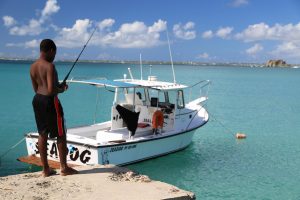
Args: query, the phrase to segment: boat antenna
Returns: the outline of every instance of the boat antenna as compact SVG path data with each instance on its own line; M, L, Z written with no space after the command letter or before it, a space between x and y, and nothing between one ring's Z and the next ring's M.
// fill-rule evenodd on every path
M128 68L129 74L132 80L134 80L132 73L130 68Z
M141 76L141 80L143 80L143 76L142 65L142 57L140 52L140 66Z
M78 61L81 55L89 42L94 34L94 33L97 29L97 26L96 26L89 38L83 47L77 58L73 64L67 75L65 77L62 83L60 84L63 85L64 85L74 67Z
M173 63L172 54L170 44L168 32L168 30L166 30L167 34L167 38L168 42L169 51L171 62L172 70L173 74L173 78L175 84L176 83L175 74Z

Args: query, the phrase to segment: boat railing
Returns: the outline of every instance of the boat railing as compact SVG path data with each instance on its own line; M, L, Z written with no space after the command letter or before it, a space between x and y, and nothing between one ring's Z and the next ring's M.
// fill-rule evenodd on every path
M211 81L209 80L202 80L188 87L189 89L189 93L188 102L190 102L194 100L200 98L198 99L203 98L204 100L208 99L208 95L211 83ZM199 90L198 92L196 91Z

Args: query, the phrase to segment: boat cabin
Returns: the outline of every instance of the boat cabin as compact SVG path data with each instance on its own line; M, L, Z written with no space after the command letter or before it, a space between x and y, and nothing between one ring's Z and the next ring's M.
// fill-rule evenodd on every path
M151 80L126 80L126 83L134 84L134 87L119 87L115 89L115 96L114 101L112 106L111 119L112 125L110 130L116 130L127 126L128 123L125 122L123 118L120 114L117 109L117 104L135 113L139 113L138 122L138 128L142 129L148 127L153 128L155 117L155 113L158 111L163 114L163 127L160 127L162 133L163 132L172 130L174 128L176 112L180 109L185 108L183 88L185 88L185 86L177 84L172 84L164 82L155 81ZM117 80L120 81L125 81L123 80Z
M189 98L185 100L184 92L191 87L180 84L168 82L157 81L157 79L152 77L147 80L128 79L110 80L103 79L79 80L72 80L69 82L88 84L98 87L113 88L110 91L114 92L114 97L111 109L111 120L100 123L96 123L88 128L81 128L69 130L70 134L81 136L92 139L98 144L106 144L136 140L150 139L154 136L161 137L187 131L198 127L209 118L201 104L207 100L207 92L200 90L200 98L190 101L191 95L196 93L189 92ZM191 86L202 84L201 88L209 86L210 81L201 81Z

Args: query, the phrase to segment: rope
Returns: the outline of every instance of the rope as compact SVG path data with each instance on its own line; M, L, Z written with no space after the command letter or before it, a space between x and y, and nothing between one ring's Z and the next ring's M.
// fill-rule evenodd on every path
M207 111L209 114L213 119L215 121L220 125L230 134L234 136L235 136L233 131L227 127L213 115Z
M187 127L186 126L186 130L187 130L195 117L204 107L206 105L202 105L204 106L201 106L201 108L197 110L196 111L196 112L192 118L191 119Z
M15 148L20 144L27 138L25 137L24 137L14 145L11 147L0 156L0 167L2 164L2 158L12 150Z

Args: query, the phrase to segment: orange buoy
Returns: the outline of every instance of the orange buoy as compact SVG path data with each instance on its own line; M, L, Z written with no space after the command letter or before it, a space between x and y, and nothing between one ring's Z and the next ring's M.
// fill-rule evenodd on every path
M236 138L239 139L245 139L247 137L246 134L242 133L236 133Z
M163 128L164 119L163 112L159 110L158 110L154 112L152 119L152 128L154 129Z

